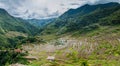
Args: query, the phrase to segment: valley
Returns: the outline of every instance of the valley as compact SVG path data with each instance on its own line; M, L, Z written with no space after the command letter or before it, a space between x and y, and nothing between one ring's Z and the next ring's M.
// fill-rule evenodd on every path
M115 2L110 2L110 3L91 5L87 4L75 9L71 9L67 11L59 17L58 18L43 20L33 20L35 19L27 20L11 16L6 10L2 9L0 9L0 60L0 65L3 66L31 66L119 66L120 64L120 13L120 4Z

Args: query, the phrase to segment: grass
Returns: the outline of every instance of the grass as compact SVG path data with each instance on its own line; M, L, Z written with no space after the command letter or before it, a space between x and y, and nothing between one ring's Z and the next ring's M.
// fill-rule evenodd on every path
M48 41L58 38L56 35L52 34L50 34L46 35L40 36L41 38L47 41Z
M6 33L5 36L10 37L8 38L20 36L27 37L29 35L19 32L15 31L17 32L13 31L10 31Z
M62 61L57 61L51 62L41 59L43 60L38 61L34 61L29 65L27 66L119 66L120 65L119 61L113 60L96 60L98 59L94 60L84 60L80 59L76 62L74 62L70 60Z
M104 60L88 60L88 62L89 66L119 66L120 65L119 61L114 60L110 61Z

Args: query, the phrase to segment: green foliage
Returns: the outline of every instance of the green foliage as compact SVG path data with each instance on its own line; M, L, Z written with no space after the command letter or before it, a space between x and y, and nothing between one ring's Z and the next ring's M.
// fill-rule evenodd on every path
M7 48L10 44L8 42L7 38L2 35L0 35L0 49L4 49L6 47Z
M81 64L81 66L88 66L88 62L87 61L83 61Z
M119 15L120 11L120 10L119 10L115 12L109 16L104 18L100 20L100 24L105 26L106 25L120 25L120 13Z
M79 60L78 53L79 55L78 51L76 51L71 48L70 51L72 51L68 54L67 55L68 59L69 57L71 61L74 62L78 62Z
M0 63L1 66L5 66L6 64L19 63L27 64L28 63L26 59L25 59L22 57L26 55L26 54L14 52L13 50L8 50L4 51L0 51L0 60L1 58Z
M78 33L83 34L85 34L89 32L93 32L91 31L99 29L99 25L95 25L97 24L93 25L87 26L83 28L82 28L80 32Z
M26 38L25 38L20 41L21 44L28 43L37 43L35 42L40 43L44 43L46 42L42 39L38 37L35 37L31 36Z
M2 35L0 35L0 50L5 50L11 48L18 48L20 46L21 42L25 37L20 36L11 38L8 38Z

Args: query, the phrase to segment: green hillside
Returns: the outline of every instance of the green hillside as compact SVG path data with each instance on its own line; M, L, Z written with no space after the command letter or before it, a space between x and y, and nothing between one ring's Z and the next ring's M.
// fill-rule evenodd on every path
M32 30L37 30L37 28L28 23L25 23L24 20L17 18L14 17L8 14L4 9L0 9L0 28L1 26L0 30L1 29L0 31L1 33L5 33L9 31L16 31L25 33L32 34L30 35L34 34L34 31Z
M78 32L82 32L80 33L84 32L91 31L99 28L103 26L111 26L118 25L120 24L119 20L120 20L119 18L120 14L118 14L120 11L120 4L116 3L107 3L107 4L91 5L85 5L79 8L75 9L70 9L70 10L66 12L53 22L48 25L47 26L41 33L43 36L44 34L48 35L52 34L59 35L67 33L73 33L71 34Z
M14 37L25 35L23 37L30 35L35 35L38 30L39 29L35 27L30 24L19 18L16 18L8 14L9 13L4 10L4 9L0 9L0 47L4 47L4 44L7 48L8 46L6 45L13 44L15 43L12 43L8 40L12 40L12 37ZM15 42L14 38L13 41L14 42ZM9 37L10 35L11 37Z

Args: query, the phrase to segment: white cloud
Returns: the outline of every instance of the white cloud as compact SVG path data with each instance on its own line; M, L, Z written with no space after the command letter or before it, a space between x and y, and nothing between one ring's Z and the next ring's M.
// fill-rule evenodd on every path
M101 3L112 2L120 2L120 0L0 0L0 8L4 8L5 9L12 15L17 17L28 18L37 18L35 19L42 18L40 19L45 18L49 18L56 17L60 15L66 11L71 8L75 8L79 7L84 4L88 4L86 3L91 4Z

